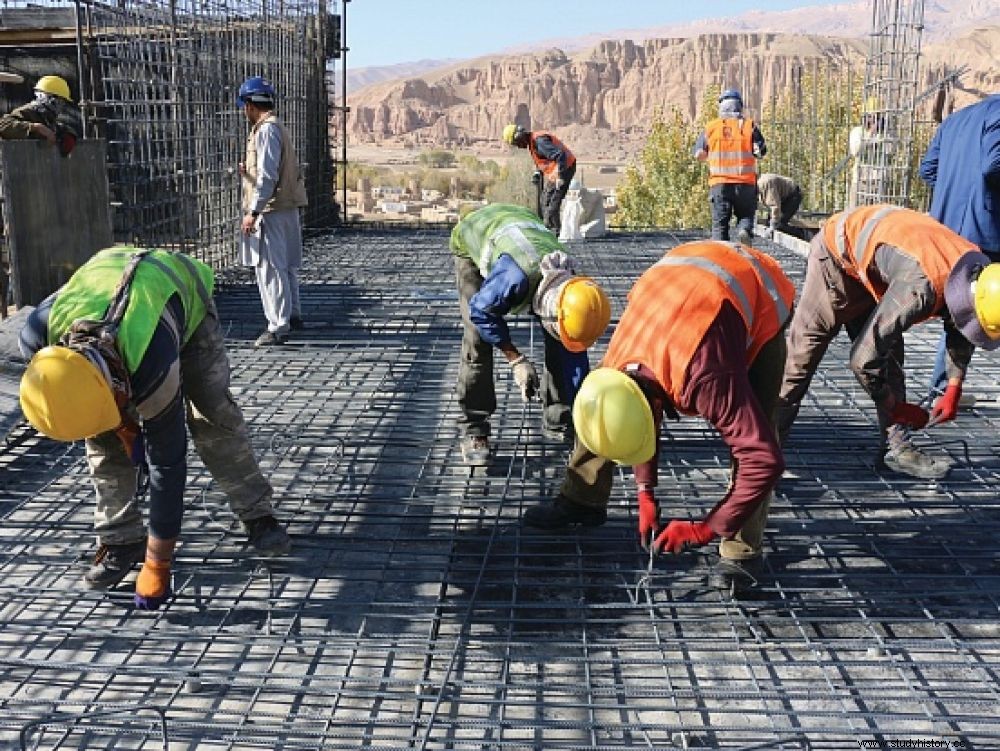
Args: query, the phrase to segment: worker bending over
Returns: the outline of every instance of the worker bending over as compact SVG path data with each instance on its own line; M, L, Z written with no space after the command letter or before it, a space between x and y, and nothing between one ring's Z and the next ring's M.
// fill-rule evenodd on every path
M785 361L784 329L794 300L794 287L774 259L750 247L714 241L680 244L645 272L635 284L601 366L585 379L572 411L577 439L559 495L553 501L528 509L523 522L539 529L558 529L569 525L598 526L605 522L614 462L633 465L638 488L639 538L645 547L651 538L655 551L679 552L686 546L700 546L722 537L712 583L724 589L751 586L760 574L763 532L772 492L785 466L771 419ZM701 521L674 520L662 528L656 496L660 424L664 414L677 420L678 414L701 415L716 428L732 453L732 481L724 496Z
M187 426L205 466L228 497L233 512L242 520L251 544L261 555L274 556L288 552L290 539L273 514L271 485L263 476L254 457L244 419L229 390L230 371L216 309L212 300L213 274L209 267L180 253L119 247L101 250L71 276L69 281L31 313L19 339L23 353L31 358L20 384L20 404L30 423L42 434L59 441L86 440L87 459L96 493L95 527L101 547L83 582L89 588L106 589L120 582L136 562L145 561L136 583L136 605L156 609L168 596L172 555L180 532L186 481ZM138 467L149 467L149 535L145 533L136 500Z
M478 467L489 463L489 418L496 409L493 367L493 348L501 350L526 401L540 392L543 410L543 430L550 438L565 440L570 432L572 401L589 368L586 351L600 337L610 320L610 304L603 290L590 278L577 276L572 260L563 251L555 235L539 222L534 213L518 205L490 204L467 215L452 230L450 246L455 258L456 277L464 329L457 389L460 411L461 446L464 461ZM544 381L540 381L534 366L514 345L504 316L529 311L540 319L544 335Z
M780 395L777 423L783 441L793 423L812 378L829 345L843 325L852 341L850 366L860 384L876 404L880 438L878 460L892 470L919 478L935 479L945 476L952 466L946 458L931 456L913 445L907 430L925 428L931 415L936 423L954 419L973 345L994 350L1000 343L1000 266L993 263L975 245L925 214L889 205L874 205L834 214L812 241L800 300L789 329L789 353ZM930 414L905 399L903 333L916 324L934 317L942 318L947 342L947 387Z

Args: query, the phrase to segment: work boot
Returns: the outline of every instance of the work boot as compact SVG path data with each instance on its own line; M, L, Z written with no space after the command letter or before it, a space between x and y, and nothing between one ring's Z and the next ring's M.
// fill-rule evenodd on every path
M303 330L305 326L304 322L301 316L294 315L290 317L289 326L291 330Z
M287 554L291 548L291 542L287 533L274 516L271 515L243 521L250 543L260 555L267 557L277 557Z
M281 334L269 331L265 331L254 341L254 347L257 348L282 345L286 343L287 337L285 334Z
M591 507L575 503L558 495L555 500L537 505L527 509L522 518L523 524L537 529L548 530L556 530L577 525L590 528L602 526L606 522L607 512L605 507Z
M463 459L467 465L475 467L484 467L488 465L490 457L490 448L488 438L484 436L465 436L461 441L460 446Z
M93 562L84 577L84 585L90 590L106 590L116 585L129 574L135 564L144 562L146 550L146 539L133 542L117 545L100 545Z
M726 593L733 598L739 599L746 596L759 586L764 574L763 555L748 559L719 558L712 570L709 577L709 585Z
M740 229L737 236L738 242L744 245L752 247L753 239L751 235L748 231L744 229Z
M953 465L948 459L941 457L933 457L915 446L907 440L887 450L882 461L887 468L895 472L921 479L942 479L948 474Z

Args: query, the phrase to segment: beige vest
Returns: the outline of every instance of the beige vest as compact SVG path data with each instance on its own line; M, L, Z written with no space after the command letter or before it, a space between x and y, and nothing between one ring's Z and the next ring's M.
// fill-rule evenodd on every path
M264 212L303 207L308 203L303 179L291 140L286 130L273 112L269 112L259 119L251 129L247 138L244 164L242 208L245 213L253 209L252 203L258 177L257 164L257 135L261 127L266 123L271 123L278 128L281 135L282 147L278 181L273 194L264 207Z

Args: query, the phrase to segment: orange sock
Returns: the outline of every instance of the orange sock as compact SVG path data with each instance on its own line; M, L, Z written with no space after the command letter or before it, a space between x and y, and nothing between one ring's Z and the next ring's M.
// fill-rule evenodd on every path
M146 599L157 599L165 597L168 593L170 588L170 575L171 565L169 561L160 561L152 558L147 554L145 561L136 581L136 596Z

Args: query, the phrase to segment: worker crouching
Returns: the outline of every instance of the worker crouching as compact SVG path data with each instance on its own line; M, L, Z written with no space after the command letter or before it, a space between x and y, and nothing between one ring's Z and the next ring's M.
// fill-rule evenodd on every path
M812 378L830 342L844 326L852 341L850 366L860 384L876 404L880 436L877 460L889 469L918 478L933 479L943 478L953 466L946 458L931 455L913 445L908 431L956 418L965 374L975 345L991 350L1000 345L1000 265L994 264L976 246L925 214L889 205L873 205L833 215L812 241L800 302L789 328L789 353L779 400L778 429L784 443ZM936 317L943 319L947 348L947 389L930 414L919 405L906 402L903 333L918 323Z
M685 546L700 546L722 537L713 583L721 587L741 590L753 585L760 573L763 534L772 492L785 466L772 420L785 360L784 330L794 299L794 287L774 260L753 248L713 241L680 244L644 273L630 291L628 304L612 337L602 365L585 379L572 411L577 439L560 492L555 500L527 510L523 522L535 528L558 529L571 525L598 526L605 522L614 462L633 466L638 489L639 541L657 551L680 552ZM660 424L664 414L676 418L678 413L702 416L715 427L732 452L732 481L725 495L701 521L674 520L662 528L656 495Z
M457 388L463 460L474 467L487 465L490 454L490 417L497 407L493 368L493 349L502 351L523 398L528 401L540 394L543 411L543 433L556 440L566 440L571 433L571 408L576 392L590 369L586 351L602 335L610 319L610 304L603 290L591 279L577 275L572 262L555 236L525 207L493 203L468 214L454 227L449 245L453 253L464 330ZM544 334L544 379L540 379L535 367L513 343L505 315L530 311L540 320Z
M23 353L31 358L20 385L20 404L30 423L42 434L59 441L86 440L87 459L96 493L95 527L101 547L83 581L94 590L112 587L124 578L136 562L145 561L136 583L136 604L144 608L156 608L170 595L169 574L175 544L180 532L186 481L187 425L203 463L228 497L233 512L242 520L251 544L261 555L278 556L290 550L290 539L273 514L271 486L258 467L242 415L229 390L230 371L216 309L212 300L213 274L209 267L180 253L117 247L100 251L72 275L69 281L31 313L19 339ZM137 486L144 469L149 473L149 532L146 536L137 502Z

